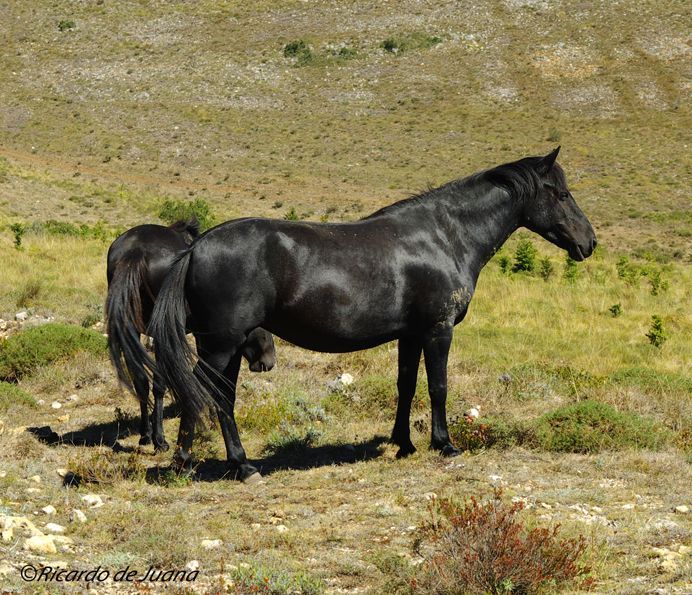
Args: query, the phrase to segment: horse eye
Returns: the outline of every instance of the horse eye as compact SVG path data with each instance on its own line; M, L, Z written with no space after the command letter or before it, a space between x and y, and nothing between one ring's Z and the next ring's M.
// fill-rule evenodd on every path
M561 192L560 191L559 197L561 200L565 200L569 197L569 193L565 191Z

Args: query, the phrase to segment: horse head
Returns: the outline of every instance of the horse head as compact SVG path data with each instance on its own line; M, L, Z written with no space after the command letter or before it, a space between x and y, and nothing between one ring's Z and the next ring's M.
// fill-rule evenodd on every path
M572 260L582 261L592 254L597 244L595 233L587 217L577 204L568 188L564 172L556 160L560 146L545 157L538 158L533 166L538 178L535 197L527 200L524 208L522 225L535 232L557 246L567 251Z

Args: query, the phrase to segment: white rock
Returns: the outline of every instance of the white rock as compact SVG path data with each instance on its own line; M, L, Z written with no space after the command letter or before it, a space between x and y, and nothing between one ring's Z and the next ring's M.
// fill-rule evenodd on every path
M217 539L211 540L206 539L201 541L201 545L204 549L209 550L215 549L219 547L224 543L221 539Z
M688 554L692 553L692 547L684 545L680 545L678 549L678 553L684 556L688 555Z
M59 477L64 478L68 473L68 469L63 468L59 468L57 469L56 470L56 474L57 473Z
M463 415L468 418L475 419L479 418L480 416L480 406L478 405L474 405L474 406L465 411Z
M15 320L18 321L22 322L28 319L28 313L25 311L21 311L15 314Z
M86 504L91 508L98 508L104 505L104 504L100 496L95 494L87 494L81 497L82 501Z
M494 475L492 474L487 477L493 482L497 482L503 479L501 475Z
M62 408L62 404L60 402L56 401L55 401L51 403L51 408L55 409L59 409Z
M79 400L79 398L77 394L71 394L73 395L69 395L66 400L73 402L75 402Z
M70 521L73 522L87 523L87 518L86 516L81 510L77 509L73 509L70 515Z
M281 533L285 533L289 531L288 527L282 524L278 525L276 527L277 532Z
M674 508L674 512L681 514L686 514L690 511L689 510L688 506L684 505L679 505Z
M33 487L29 487L31 488L27 488L26 491L29 494L36 494L41 493L41 489L39 488Z
M354 380L353 376L348 373L344 373L339 376L338 380L340 381L343 386L348 386L352 384L353 384Z
M65 532L65 527L56 523L48 523L44 526L49 533L60 534Z
M47 506L41 509L46 515L52 515L56 513L56 511L55 507L51 505L47 505Z
M23 548L33 552L46 554L57 553L57 549L54 540L54 536L50 535L37 535L29 538L24 542Z
M38 475L34 475L29 478L29 482L30 481L37 483L41 483L41 477Z
M13 538L13 529L14 528L10 527L6 529L3 529L0 533L2 541L6 543L11 542Z
M625 504L620 507L624 510L631 510L635 508L635 505L632 503L627 503L629 504Z
M424 494L424 498L427 500L431 501L437 499L438 497L439 496L435 493L433 492L428 492Z
M37 405L41 406L45 404L45 400L43 399L39 399L36 401Z
M259 523L253 523L252 522L251 527L253 530L254 531L260 530L261 528L261 524Z
M200 565L199 561L195 560L192 560L185 565L185 569L188 571L196 571L199 569Z

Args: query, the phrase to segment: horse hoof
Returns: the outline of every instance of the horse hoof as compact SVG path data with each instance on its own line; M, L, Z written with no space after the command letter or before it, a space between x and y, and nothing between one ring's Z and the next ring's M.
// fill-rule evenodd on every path
M152 440L150 436L146 435L142 435L140 439L139 440L139 446L143 446L151 444Z
M396 454L396 458L399 459L407 457L415 453L417 449L412 445L411 445L404 447L400 447L400 448Z
M458 456L462 451L455 447L451 444L447 444L442 448L441 452L442 456L447 457L453 457Z
M247 485L254 485L259 483L263 479L261 474L257 470L255 472L241 479L242 482Z
M159 444L155 444L155 452L165 452L169 450L170 449L170 445L165 441Z

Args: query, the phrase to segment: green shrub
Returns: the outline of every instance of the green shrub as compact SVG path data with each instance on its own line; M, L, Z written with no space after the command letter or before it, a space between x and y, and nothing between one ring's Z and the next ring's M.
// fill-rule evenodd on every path
M41 367L67 359L81 351L97 354L106 354L106 339L102 334L79 327L55 323L50 323L29 329L14 335L0 344L0 380L9 381L15 381L31 374Z
M667 334L664 327L663 322L661 317L657 315L652 315L652 320L650 329L646 336L654 347L661 348L667 339Z
M170 225L177 221L188 220L195 217L199 223L201 231L203 231L216 225L216 218L210 205L203 199L199 198L192 201L166 199L162 204L158 214L159 218L168 225Z
M520 240L515 252L515 258L512 270L514 272L521 272L532 273L536 268L536 263L537 251L530 239Z
M637 266L632 264L626 256L621 256L617 261L616 266L618 277L630 285L636 285L642 272Z
M294 207L291 207L284 215L283 219L290 221L295 221L299 220L299 217Z
M500 269L503 274L509 274L511 267L511 259L506 255L502 255L498 257L498 262Z
M67 20L63 19L65 20L60 20L58 23L58 28L61 32L73 29L76 25L74 21L70 20Z
M591 400L586 400L579 403L559 408L539 418L534 428L534 436L538 446L549 451L583 453L592 453L604 450L620 450L630 448L657 449L667 443L670 437L669 431L652 421L633 414L619 412L607 404Z
M550 279L553 273L554 269L552 263L548 257L544 257L539 262L539 274L546 282Z
M620 303L616 303L616 304L611 305L608 310L610 313L612 317L618 317L620 316L622 312L622 308Z
M301 39L300 39L289 42L283 47L283 53L284 57L295 59L297 65L305 65L312 61L313 57L312 51L308 43Z
M0 411L4 412L17 405L23 406L36 407L37 405L35 399L30 395L20 388L17 385L5 382L0 382Z
M14 237L14 247L19 250L22 246L22 239L26 231L26 226L22 223L14 223L10 225L10 229L13 233Z
M426 557L420 570L411 582L412 592L450 594L485 593L491 594L556 592L558 586L576 579L588 584L589 568L582 563L582 557L586 550L586 541L581 535L576 539L564 539L560 537L560 525L549 528L528 528L518 515L525 506L521 501L511 504L502 502L502 493L496 489L493 497L483 504L474 498L463 505L449 500L435 501L431 507L432 521L422 531L421 543L429 547L419 550Z
M663 278L660 270L656 269L650 269L645 273L649 280L650 287L650 291L651 295L656 296L663 292L667 291L669 286L668 281Z
M563 272L563 278L567 281L571 283L575 282L577 278L578 269L577 268L577 262L568 255L565 260Z

